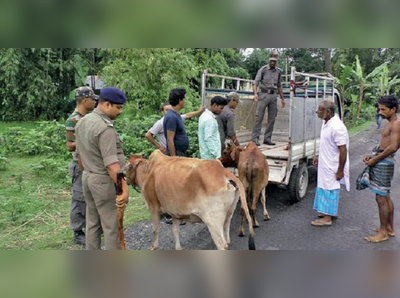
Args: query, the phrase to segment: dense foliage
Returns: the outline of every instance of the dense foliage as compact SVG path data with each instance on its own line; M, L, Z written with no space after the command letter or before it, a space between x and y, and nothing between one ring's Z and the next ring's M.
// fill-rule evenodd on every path
M74 107L74 100L70 94L75 88L83 85L87 75L100 75L107 84L119 87L129 95L129 103L126 110L129 117L148 116L158 113L158 108L161 102L165 101L171 88L179 86L184 87L188 90L188 111L198 107L200 94L201 74L203 70L215 73L244 78L254 78L259 68L267 62L270 49L256 48L246 56L243 48L220 48L212 49L190 48L140 49L93 49L33 48L1 48L0 53L0 121L65 119ZM342 87L348 91L344 93L344 101L352 111L353 94L357 96L356 104L362 107L364 100L369 106L375 99L376 90L388 88L388 92L397 93L400 89L396 77L400 77L400 49L352 49L346 48L332 49L310 48L283 48L277 49L280 55L279 66L284 72L292 66L296 66L299 71L310 72L323 72L330 67L337 78L343 77L343 66L353 67L357 74L360 66L364 74L369 74L386 61L387 65L382 77L376 76L370 79L371 87L360 84L360 76L350 75ZM359 56L359 65L355 60Z
M255 49L246 56L243 48L222 48L212 49L190 48L140 49L73 49L51 48L2 48L0 52L0 120L5 121L28 120L61 120L60 125L56 122L44 122L37 130L12 129L0 142L6 143L0 150L0 168L6 164L5 154L11 152L23 155L52 154L67 156L64 146L64 134L63 121L74 108L75 102L70 93L77 87L83 85L87 74L97 74L109 85L117 86L125 91L129 98L122 117L117 122L117 126L124 139L128 153L143 153L148 155L152 148L144 138L144 134L161 115L159 109L160 104L167 100L169 92L172 88L179 86L187 89L187 107L183 112L195 110L200 106L201 75L202 71L250 79L254 78L259 68L266 63L271 49ZM306 72L322 72L331 67L336 78L336 85L341 94L349 116L348 120L357 121L374 116L373 104L380 95L400 92L400 49L351 49L292 48L288 49L277 49L280 55L278 66L285 72L295 65L298 70ZM197 137L197 121L189 121L187 126L191 140ZM196 156L199 149L193 145L190 150L191 155ZM227 81L228 88L235 88Z
M45 48L0 48L0 120L5 121L28 120L49 120L63 118L74 105L74 100L69 99L70 92L77 86L83 85L88 73L95 73L98 69L98 55L99 51L95 49L67 49Z

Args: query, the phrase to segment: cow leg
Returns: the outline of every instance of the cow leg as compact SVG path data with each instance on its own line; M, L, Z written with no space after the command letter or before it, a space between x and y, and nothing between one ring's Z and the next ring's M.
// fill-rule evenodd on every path
M259 226L259 224L256 218L257 206L259 195L253 195L252 205L251 208L253 212L252 211L253 223L254 223L253 226L254 228L258 228Z
M243 223L245 215L245 213L243 209L244 208L240 208L240 215L239 232L239 237L243 237L245 236Z
M160 216L158 212L159 211L153 211L152 210L151 215L153 226L153 242L151 248L150 246L150 250L157 250L159 247L159 242L160 224Z
M234 203L231 207L227 214L226 219L224 225L224 233L227 244L229 246L231 242L230 237L230 226L233 215L237 204L237 200L236 199ZM225 248L228 249L228 248L229 247Z
M263 207L264 220L266 221L270 220L270 218L267 208L266 204L267 206L266 193L265 195L266 191L266 188L262 190L261 196L261 200Z
M220 216L216 218L210 218L207 216L203 217L202 218L203 222L205 223L208 228L212 238L218 250L226 250L228 246L228 245L225 239L224 232L224 228L225 216Z
M180 231L180 220L174 217L173 218L173 232L175 240L175 250L182 250L182 248L180 244L180 239L179 235Z

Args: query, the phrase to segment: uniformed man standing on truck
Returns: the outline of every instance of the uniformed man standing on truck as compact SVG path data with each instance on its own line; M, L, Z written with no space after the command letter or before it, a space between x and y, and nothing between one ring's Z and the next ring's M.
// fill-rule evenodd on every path
M124 168L125 160L121 140L114 127L113 122L122 112L122 108L126 101L126 95L120 90L116 88L105 88L101 90L98 107L90 114L81 119L76 128L76 134L77 150L79 157L80 164L84 168L83 175L83 187L84 195L87 206L86 245L86 250L97 250L101 249L101 234L104 233L106 250L116 250L120 249L117 219L117 206L123 208L128 204L129 192L127 184L123 180L123 191L122 195L117 197L115 186L117 178L117 172Z
M86 205L83 194L82 181L82 171L78 164L78 158L76 153L75 130L76 125L83 117L94 109L96 101L98 98L90 87L83 87L75 89L76 108L66 121L66 146L68 151L72 153L73 160L69 166L69 175L72 180L72 197L70 215L70 226L74 233L74 243L78 245L85 245L85 234L83 231L86 225Z
M272 146L276 144L271 141L271 139L278 110L277 104L278 92L281 98L281 105L284 109L285 104L282 86L281 83L281 75L282 71L277 67L277 54L271 53L271 57L269 59L269 64L262 67L258 72L253 87L254 97L254 101L257 105L255 120L252 131L252 141L256 143L257 146L260 146L259 138L261 134L262 124L267 107L268 109L268 122L264 137L263 143Z

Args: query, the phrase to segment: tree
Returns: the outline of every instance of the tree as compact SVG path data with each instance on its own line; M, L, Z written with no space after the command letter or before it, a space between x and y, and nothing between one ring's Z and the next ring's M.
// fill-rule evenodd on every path
M373 85L376 91L375 94L377 95L374 97L378 98L385 95L389 95L394 87L400 84L400 79L398 79L396 75L394 78L390 78L390 72L388 67L386 63L385 63L383 68L381 72L375 77L373 81Z
M324 72L324 61L323 50L316 48L290 48L284 50L281 56L281 60L284 61L284 58L287 57L289 62L289 66L295 66L297 71L301 72L314 73L319 73Z
M72 110L74 103L68 97L69 93L76 87L82 86L84 78L93 67L92 59L95 49L73 49L51 48L4 48L0 50L0 116L2 120L14 120L58 119L65 116L67 111Z
M258 71L262 66L266 65L270 55L270 49L262 48L256 48L252 53L245 61L245 66L249 74L250 78L254 79L256 76Z
M364 76L363 68L361 65L360 60L358 56L356 56L356 65L352 72L357 83L357 88L359 92L358 100L357 119L358 117L359 119L362 106L364 96L364 92L368 89L372 87L372 79L382 72L384 68L385 66L386 68L386 63L383 64L377 67L370 73L366 76Z
M144 114L151 114L159 111L160 104L168 99L170 90L177 87L184 87L188 92L188 105L190 106L192 100L198 99L198 95L192 87L191 82L192 78L198 75L198 70L190 54L190 50L182 49L106 49L107 55L112 58L103 69L103 78L107 84L118 87L125 91L131 102L135 104L136 109L132 112L142 110Z
M325 68L326 72L332 74L333 76L333 73L331 61L331 50L328 48L323 48L324 56Z
M350 91L353 86L352 76L353 74L353 68L350 66L346 66L342 65L342 70L339 76L335 78L335 85L340 94L342 100L342 104L348 102L348 98L351 98Z
M332 59L332 63L333 73L337 74L341 72L341 65L353 65L355 61L354 62L354 57L358 56L361 65L365 73L371 73L374 69L380 65L385 62L384 57L384 53L383 49L379 48L339 48L334 50L334 54Z

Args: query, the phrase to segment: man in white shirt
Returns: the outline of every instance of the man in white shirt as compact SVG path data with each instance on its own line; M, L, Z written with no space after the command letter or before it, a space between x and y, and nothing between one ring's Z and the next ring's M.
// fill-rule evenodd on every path
M166 149L166 139L164 133L163 125L164 117L163 117L158 121L156 122L150 130L146 133L146 137L148 140L155 148L161 150L165 155ZM199 115L204 111L204 107L201 107L199 110L182 115L181 116L183 121L195 117ZM172 109L172 107L169 102L165 102L160 107L163 114L165 116L168 111L168 110ZM158 143L157 140L153 136L157 136L158 140Z
M347 129L343 123L335 113L335 106L333 101L323 101L319 106L317 113L319 118L323 119L321 131L319 157L314 159L314 165L318 165L318 183L315 197L314 208L321 218L312 222L313 226L332 226L332 217L337 217L340 198L340 192L341 184L345 184L347 191L350 191L349 172L349 157L348 153L349 147L349 137Z

